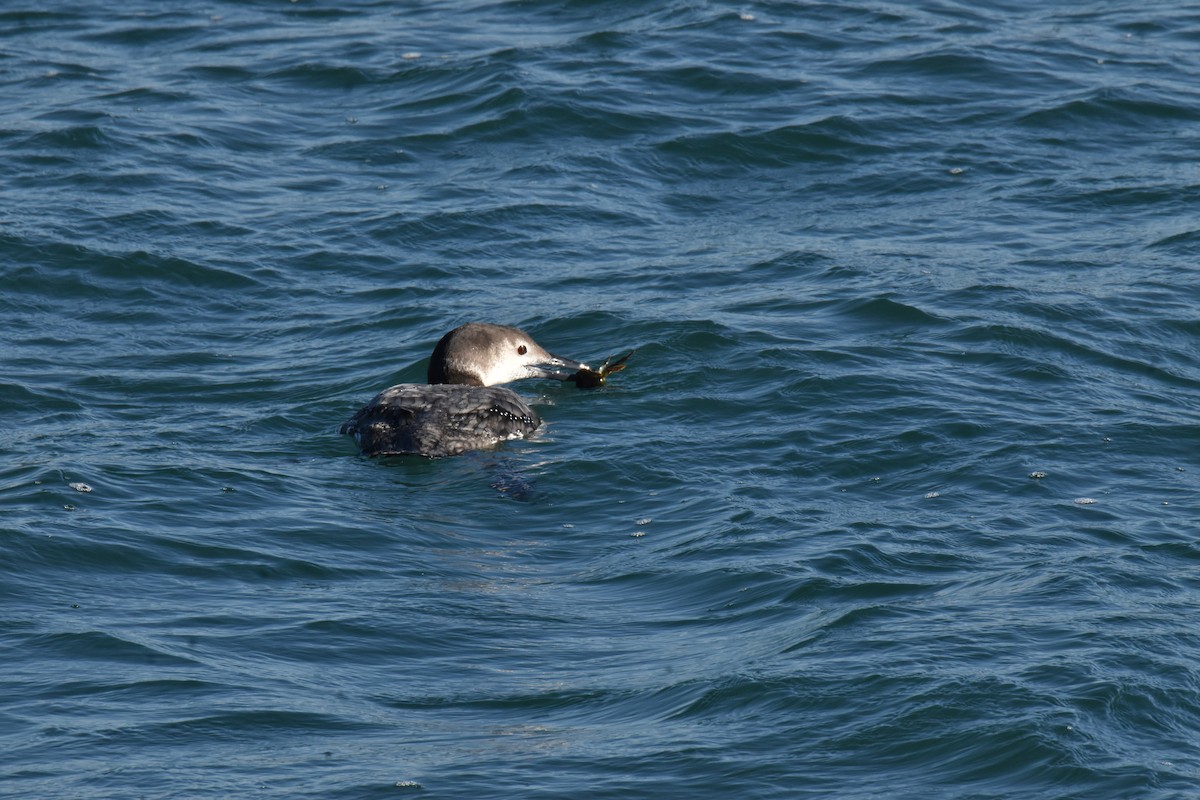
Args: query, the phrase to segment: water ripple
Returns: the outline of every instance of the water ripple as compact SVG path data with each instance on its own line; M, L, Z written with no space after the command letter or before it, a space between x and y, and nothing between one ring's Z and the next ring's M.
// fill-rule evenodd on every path
M11 110L0 125L1 408L10 424L0 452L0 591L8 693L0 695L14 792L32 796L558 796L818 797L1187 796L1200 765L1185 745L1198 727L1195 424L1200 420L1194 181L1188 154L1196 122L1196 13L1162 1L1126 8L943 3L517 3L230 3L165 9L138 0L102 15L53 1L40 10L0 11L0 75ZM547 422L538 437L458 459L362 459L336 425L382 385L422 379L431 347L448 328L474 318L524 326L552 351L592 361L637 348L628 369L594 392L546 381L517 384Z

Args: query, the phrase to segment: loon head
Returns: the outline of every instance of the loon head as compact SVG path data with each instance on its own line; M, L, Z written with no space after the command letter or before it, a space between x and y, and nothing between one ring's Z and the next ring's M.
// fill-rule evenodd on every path
M553 355L537 344L529 334L517 328L486 323L467 323L447 333L437 344L432 354L428 370L428 384L456 384L488 386L526 378L549 378L567 380L579 370L588 368L583 363Z

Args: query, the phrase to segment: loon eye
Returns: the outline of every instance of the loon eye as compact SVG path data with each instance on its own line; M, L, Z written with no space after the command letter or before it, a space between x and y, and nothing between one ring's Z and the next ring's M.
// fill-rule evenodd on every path
M517 349L518 355L525 355L527 352L527 347L524 345L520 345Z

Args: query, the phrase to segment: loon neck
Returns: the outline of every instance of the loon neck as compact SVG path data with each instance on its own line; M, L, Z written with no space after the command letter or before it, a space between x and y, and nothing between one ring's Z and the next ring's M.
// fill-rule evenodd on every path
M448 357L454 331L442 338L437 344L431 356L427 374L427 384L451 384L481 386L486 385L475 371L464 369L462 363Z
M432 363L428 371L427 382L432 385L445 384L476 386L480 387L487 385L474 374L448 369L443 364L435 367Z

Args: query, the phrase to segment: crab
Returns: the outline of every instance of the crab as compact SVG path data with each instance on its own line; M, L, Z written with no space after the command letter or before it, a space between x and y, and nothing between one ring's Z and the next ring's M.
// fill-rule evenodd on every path
M624 369L627 361L635 351L632 350L614 361L612 356L608 357L598 369L584 368L579 370L567 379L576 383L578 388L597 388L604 385L609 376Z

